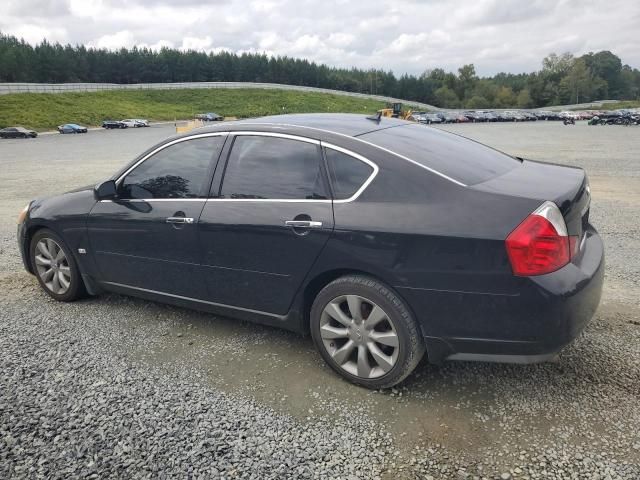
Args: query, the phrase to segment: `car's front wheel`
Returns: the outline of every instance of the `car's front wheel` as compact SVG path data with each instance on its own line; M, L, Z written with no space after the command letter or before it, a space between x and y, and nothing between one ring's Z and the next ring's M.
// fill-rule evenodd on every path
M47 229L43 229L36 232L30 243L31 262L35 274L43 290L54 299L61 301L73 301L84 296L85 290L76 262L62 239L52 231Z
M405 304L389 287L374 279L358 275L342 277L328 284L317 296L311 308L310 321L311 332L315 345L326 362L337 372L351 382L373 389L388 388L400 382L410 374L418 364L425 352L424 340L419 328Z

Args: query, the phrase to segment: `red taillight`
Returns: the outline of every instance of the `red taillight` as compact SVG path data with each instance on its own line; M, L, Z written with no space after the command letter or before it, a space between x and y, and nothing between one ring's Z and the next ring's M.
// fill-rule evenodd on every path
M572 256L570 241L563 218L556 205L550 202L546 202L540 208L530 215L513 231L509 235L506 240L506 248L513 271L515 275L524 276L540 275L552 272L568 264Z

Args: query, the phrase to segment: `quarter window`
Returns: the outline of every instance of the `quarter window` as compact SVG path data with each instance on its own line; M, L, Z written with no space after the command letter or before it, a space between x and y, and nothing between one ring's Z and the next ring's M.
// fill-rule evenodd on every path
M228 161L221 190L221 196L225 198L242 199L326 199L327 195L322 176L320 151L317 145L302 141L266 136L243 136L236 136Z
M225 140L225 136L212 136L183 141L167 147L147 159L127 175L119 187L119 197L124 199L183 198L196 198L204 196L208 187L209 169L212 159L218 157Z
M373 173L373 168L364 162L342 152L329 148L325 148L325 155L329 170L329 174L333 188L334 196L336 200L349 198L355 194Z

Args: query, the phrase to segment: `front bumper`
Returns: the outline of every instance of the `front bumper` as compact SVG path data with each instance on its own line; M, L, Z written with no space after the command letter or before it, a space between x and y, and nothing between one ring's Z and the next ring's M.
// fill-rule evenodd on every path
M29 256L27 241L26 236L27 231L26 222L18 224L17 229L17 239L18 247L24 267L29 273L33 273L30 263Z

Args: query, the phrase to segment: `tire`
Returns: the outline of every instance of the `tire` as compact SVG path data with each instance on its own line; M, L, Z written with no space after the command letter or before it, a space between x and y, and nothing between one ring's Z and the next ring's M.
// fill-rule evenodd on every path
M31 241L30 246L30 258L34 273L42 289L50 296L56 300L66 302L74 301L85 296L86 292L77 264L70 250L62 239L55 233L48 229L41 229L36 232ZM47 262L51 263L51 258L56 251L54 245L61 249L64 255L64 261L59 261L59 267L55 268L53 273L50 277L51 281L47 282L44 271L46 272L47 266L42 264ZM40 242L44 242L46 250L49 251L49 257L46 256L39 246ZM68 284L65 289L64 281L59 279L61 276L67 279Z
M319 292L313 303L310 314L310 329L314 343L320 354L330 367L350 382L372 389L390 388L405 379L415 368L425 353L424 337L404 302L388 287L375 279L357 274L339 278L330 283ZM360 312L353 317L349 304L359 308ZM374 318L370 317L375 308L378 313ZM366 322L378 320L369 327ZM371 339L374 335L379 341L384 339L384 343Z

